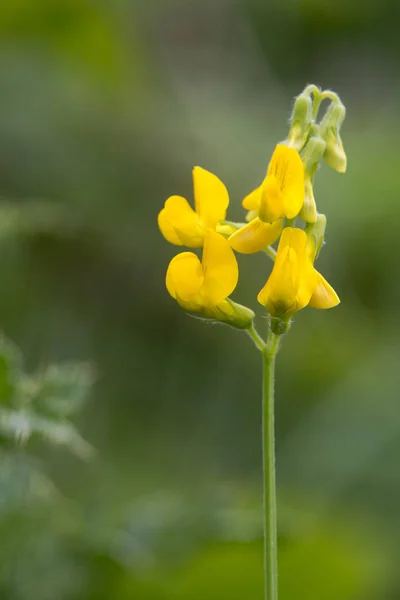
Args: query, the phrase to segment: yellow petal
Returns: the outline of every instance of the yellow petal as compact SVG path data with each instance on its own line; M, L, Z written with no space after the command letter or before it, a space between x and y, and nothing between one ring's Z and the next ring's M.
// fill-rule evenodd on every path
M316 270L317 280L317 285L308 305L315 308L324 309L332 308L340 303L340 300L335 291L320 273Z
M272 316L278 316L284 318L289 317L296 311L297 307L296 301L298 288L298 277L297 270L298 262L296 252L287 245L279 254L279 261L278 256L271 274L267 282L257 296L258 301L265 306Z
M279 236L282 229L283 221L279 220L274 223L265 223L257 217L252 221L238 230L228 238L229 243L233 249L240 253L247 254L255 253L264 249L268 246L276 241Z
M166 279L166 286L168 291L172 297L178 300L178 302L188 310L195 310L184 304L201 304L201 290L204 280L203 270L200 262L197 256L191 252L185 252L179 254L172 259L167 270Z
M252 210L258 211L260 205L262 189L262 186L260 186L254 190L243 199L242 204L243 208L247 209L245 210L254 211Z
M283 318L290 318L294 313L307 305L315 289L316 283L316 273L309 255L307 236L304 231L296 228L285 228L282 233L273 270L266 284L258 295L258 301L266 307L272 316L277 316Z
M168 214L164 207L158 215L158 225L161 232L164 237L168 242L178 246L183 245L181 241L178 237L174 228L168 218Z
M233 233L237 231L237 226L226 223L226 224L217 225L216 230L216 232L221 234L225 236L229 236L233 234Z
M195 204L196 211L205 227L215 229L218 222L225 219L227 208L229 204L229 198L227 190L222 181L214 174L200 167L196 166L193 170L193 177Z
M279 143L275 149L269 165L267 176L274 176L283 195L285 211L285 216L289 218L294 218L300 211L304 201L304 168L299 153L294 149Z
M164 209L158 214L158 224L162 234L170 242L179 245L185 245L191 248L198 248L203 245L204 233L204 229L200 221L199 217L190 206L186 199L180 196L171 196L165 203Z
M205 303L209 305L217 305L228 297L236 287L238 279L238 267L235 255L227 240L222 236L211 230L207 230L204 242L202 265L204 274L203 295Z
M271 223L286 216L284 196L279 186L279 182L274 175L268 175L262 185L262 189L259 213L261 220Z

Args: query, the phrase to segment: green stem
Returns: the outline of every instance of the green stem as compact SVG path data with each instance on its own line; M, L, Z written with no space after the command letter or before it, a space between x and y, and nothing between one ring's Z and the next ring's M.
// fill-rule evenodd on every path
M269 337L264 352L263 405L263 467L264 489L264 559L265 581L265 600L278 600L277 528L276 486L275 469L275 440L274 405L275 359L280 338L270 330Z
M259 350L264 353L266 346L266 345L264 341L257 331L253 322L251 324L246 330L248 334L253 341L258 350Z
M322 99L329 99L336 103L341 103L340 97L334 92L330 90L326 90L321 93Z
M275 249L270 246L268 246L262 251L266 254L274 261L275 261L277 253Z

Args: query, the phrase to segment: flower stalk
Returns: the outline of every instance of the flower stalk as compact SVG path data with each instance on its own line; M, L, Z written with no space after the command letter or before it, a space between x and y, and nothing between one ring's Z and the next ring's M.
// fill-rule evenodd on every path
M277 512L275 454L275 415L274 417L275 360L279 345L280 336L269 330L269 337L263 353L263 400L262 423L263 457L263 486L264 492L263 496L264 516L264 566L265 600L278 600L278 557L277 534Z

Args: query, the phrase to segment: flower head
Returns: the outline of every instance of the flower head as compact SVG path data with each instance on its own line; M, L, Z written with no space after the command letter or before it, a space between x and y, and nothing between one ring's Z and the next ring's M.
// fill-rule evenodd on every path
M288 227L283 230L278 249L275 263L271 274L266 284L258 295L258 301L266 307L272 317L277 317L285 321L289 320L293 314L308 305L318 309L330 308L337 305L340 301L335 291L314 267L315 247L314 237L310 237L301 229Z
M158 215L158 224L162 234L171 243L177 245L183 245L193 248L199 248L203 246L205 233L207 229L215 230L220 221L224 220L229 202L229 197L226 187L218 177L212 173L198 166L193 168L193 182L194 188L195 210L193 210L186 199L180 196L171 196L165 203L164 207Z
M204 317L224 322L239 328L247 328L254 317L254 312L231 301L228 297L235 289L238 281L238 266L234 253L229 244L223 236L210 229L205 232L202 262L193 252L183 252L174 257L169 265L166 276L166 286L168 291L181 307L190 312L198 313Z

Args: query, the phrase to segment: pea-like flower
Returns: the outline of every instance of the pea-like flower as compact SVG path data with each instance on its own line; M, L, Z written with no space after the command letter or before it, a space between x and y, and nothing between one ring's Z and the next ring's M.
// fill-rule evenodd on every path
M162 234L171 243L177 245L184 245L191 248L202 248L206 229L215 230L220 222L224 220L229 202L228 192L222 181L214 174L198 166L193 168L193 178L195 211L184 197L176 195L170 197L166 200L165 205L158 216L158 224Z
M262 184L242 200L243 207L249 211L247 219L251 221L229 237L230 244L236 251L247 254L257 252L276 241L282 229L284 216L291 219L297 216L303 206L305 193L304 188L304 167L298 151L283 144L278 144L272 156L265 179Z
M190 312L197 313L204 317L225 323L244 330L249 327L254 317L253 311L232 301L227 297L235 290L238 280L238 267L235 255L226 239L221 235L210 229L205 232L202 261L192 252L184 252L179 254L172 259L169 265L166 276L166 286L169 293L178 303L181 307Z
M258 301L266 307L272 317L276 317L285 321L289 320L295 313L308 305L315 308L326 309L336 306L340 301L336 293L326 280L314 267L315 252L316 252L314 236L309 237L302 229L288 227L283 230L279 245L275 262L272 272L266 284L258 295Z

